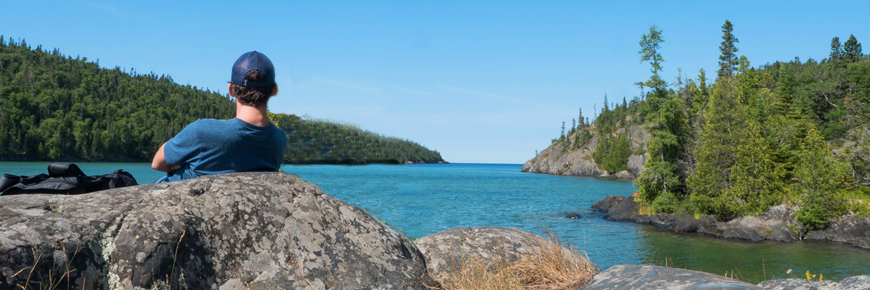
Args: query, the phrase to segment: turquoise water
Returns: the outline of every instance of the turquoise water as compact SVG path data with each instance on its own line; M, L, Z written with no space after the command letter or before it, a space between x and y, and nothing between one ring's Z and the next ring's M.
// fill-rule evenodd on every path
M327 193L344 201L364 208L409 236L417 238L453 227L501 226L518 228L544 235L544 229L582 250L586 250L591 260L604 269L619 264L639 264L650 263L704 271L721 275L733 272L735 277L755 282L776 277L802 277L805 271L824 274L825 279L839 280L849 276L870 274L870 253L839 243L799 242L785 244L773 242L751 243L721 240L690 235L659 232L649 226L601 220L590 208L593 203L609 195L629 195L637 189L630 182L601 179L544 175L521 173L519 164L439 164L435 165L376 165L354 166L328 165L285 165L283 170L316 184ZM122 168L132 173L141 184L151 182L163 175L144 163L78 163L86 174L104 174ZM47 162L0 162L0 172L24 175L44 173ZM576 220L564 218L567 212L578 212L587 218ZM785 273L792 268L792 274Z

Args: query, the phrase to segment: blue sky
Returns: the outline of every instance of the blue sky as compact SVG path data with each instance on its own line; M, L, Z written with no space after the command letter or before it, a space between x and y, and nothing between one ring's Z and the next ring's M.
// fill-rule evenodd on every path
M716 74L722 23L727 19L733 23L740 54L746 55L753 66L778 61L821 59L828 55L831 39L837 35L843 43L853 33L862 44L870 41L869 1L724 1L584 1L261 1L250 4L234 1L4 1L0 21L0 35L48 49L57 48L64 54L98 60L101 66L170 75L176 82L225 92L233 61L245 51L258 50L269 56L275 65L280 94L270 102L270 110L350 123L380 134L412 140L437 151L449 162L498 163L524 163L559 135L561 123L577 117L579 107L591 119L593 108L601 109L605 93L612 103L640 95L640 91L633 83L649 78L649 66L640 62L638 42L654 23L663 31L664 79L673 82L680 67L686 77L695 78L702 67L711 75Z

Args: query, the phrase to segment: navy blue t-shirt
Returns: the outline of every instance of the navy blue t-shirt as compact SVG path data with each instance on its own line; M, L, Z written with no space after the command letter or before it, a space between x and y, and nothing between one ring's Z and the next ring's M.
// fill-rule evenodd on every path
M178 181L206 175L234 172L255 171L277 171L281 165L287 145L287 137L285 132L272 124L265 126L256 126L237 118L227 120L201 119L190 124L164 145L164 156L169 165L183 165L179 170L170 173L165 177L158 179L155 183Z

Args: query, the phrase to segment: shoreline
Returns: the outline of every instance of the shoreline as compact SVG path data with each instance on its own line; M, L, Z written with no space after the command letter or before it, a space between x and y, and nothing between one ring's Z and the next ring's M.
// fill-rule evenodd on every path
M602 219L619 222L629 222L657 227L659 231L666 231L676 233L693 233L697 235L706 237L751 242L760 242L766 240L788 243L797 241L810 240L829 242L846 243L861 250L870 251L870 218L863 217L852 214L839 217L830 221L829 225L823 229L804 232L795 222L794 211L784 205L772 207L764 214L757 216L743 216L727 221L720 221L713 216L694 217L686 214L640 214L640 205L635 202L633 196L627 198L622 196L612 195L592 205L593 211L602 215Z

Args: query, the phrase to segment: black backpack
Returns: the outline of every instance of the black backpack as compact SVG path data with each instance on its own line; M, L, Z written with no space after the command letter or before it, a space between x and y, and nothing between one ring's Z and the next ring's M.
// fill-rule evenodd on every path
M0 195L9 195L39 193L46 194L79 194L113 188L129 186L138 184L133 176L129 173L120 169L111 174L87 176L74 164L64 163L49 163L48 168L49 174L40 174L32 176L20 176L5 174L0 179Z

